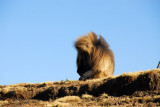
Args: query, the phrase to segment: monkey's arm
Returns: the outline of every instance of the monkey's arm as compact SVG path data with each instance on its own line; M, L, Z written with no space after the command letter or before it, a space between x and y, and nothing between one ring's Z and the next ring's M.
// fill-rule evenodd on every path
M85 72L85 68L83 60L78 53L77 62L77 72L81 77Z
M93 70L90 70L86 72L82 75L84 76L81 76L79 80L85 80L90 78L94 78L93 77L95 73Z

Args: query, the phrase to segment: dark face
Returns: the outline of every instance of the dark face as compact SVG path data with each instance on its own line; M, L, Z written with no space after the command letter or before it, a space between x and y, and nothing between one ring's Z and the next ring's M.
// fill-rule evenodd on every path
M90 55L86 52L81 51L77 51L79 52L78 55L79 55L78 58L78 68L81 72L85 73L87 71L91 69L91 65L89 63L90 59Z
M86 71L90 70L90 68L91 68L89 63L90 59L90 55L86 52L83 52L82 55L82 61L85 72Z

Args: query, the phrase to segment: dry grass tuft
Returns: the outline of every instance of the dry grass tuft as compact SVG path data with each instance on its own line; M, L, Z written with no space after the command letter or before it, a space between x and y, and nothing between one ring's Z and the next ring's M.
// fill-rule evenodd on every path
M76 96L66 96L55 100L54 102L65 102L63 103L72 102L76 102L81 101L80 97Z
M0 101L0 106L2 106L9 103L6 99L5 101Z
M72 105L69 103L74 103L81 102L81 101L80 97L76 96L67 96L60 98L56 99L53 103L48 104L47 107L69 107Z
M28 88L24 87L19 86L19 87L8 86L0 90L0 93L1 91L4 95L5 94L11 91L20 92L26 92L28 90L26 89Z
M91 95L87 94L83 94L81 98L84 99L92 99L94 97Z
M54 102L52 103L48 104L44 107L71 107L71 104L62 102Z
M155 69L151 70L147 69L149 70L143 71L132 72L124 73L116 76L110 77L113 79L120 77L130 76L133 80L135 79L140 75L148 74L153 73L158 73L160 70L160 69Z
M103 98L108 98L108 94L104 93L99 96Z

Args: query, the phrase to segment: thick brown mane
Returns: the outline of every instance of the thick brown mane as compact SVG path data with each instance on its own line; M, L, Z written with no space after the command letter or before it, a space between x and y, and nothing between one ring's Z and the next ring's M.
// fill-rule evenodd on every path
M106 42L102 36L98 36L100 37L98 39L97 35L93 32L90 33L89 32L87 36L83 36L78 39L75 43L75 46L78 52L77 61L77 67L78 67L77 71L79 75L80 75L82 79L93 78L99 78L112 76L114 71L114 56L112 52L109 48L109 46L107 42Z

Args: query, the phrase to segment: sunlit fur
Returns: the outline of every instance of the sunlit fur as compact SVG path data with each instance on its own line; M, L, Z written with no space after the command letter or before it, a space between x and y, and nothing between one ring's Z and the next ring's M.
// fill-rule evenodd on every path
M109 77L113 75L114 69L114 57L113 52L109 49L109 45L108 44L101 35L98 39L98 36L93 32L89 32L88 35L80 37L75 43L75 48L76 48L78 52L77 59L77 71L80 76L80 80L84 80L88 79L97 78Z

